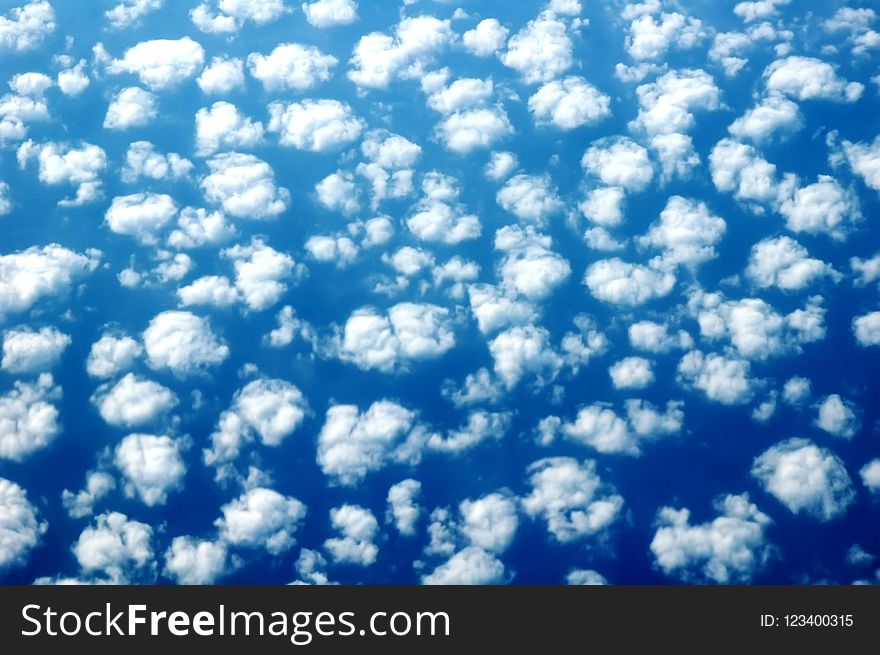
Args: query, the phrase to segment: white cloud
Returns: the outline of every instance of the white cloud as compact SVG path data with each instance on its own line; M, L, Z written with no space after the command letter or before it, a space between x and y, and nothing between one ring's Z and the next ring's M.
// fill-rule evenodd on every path
M745 56L743 51L749 49L753 42L749 35L741 32L720 32L715 34L712 46L709 55L710 60L719 63L722 67L726 76L734 77L745 67L749 60Z
M152 318L148 327L143 334L143 339L150 366L156 369L168 369L180 376L192 375L223 362L229 355L229 347L215 336L207 319L199 317L189 312L179 311L165 311Z
M143 244L156 244L159 232L177 215L177 207L173 199L166 194L144 193L137 193L129 195L115 197L105 215L105 222L111 231L117 234L133 237Z
M115 478L108 473L99 471L89 471L86 476L85 488L76 494L66 489L62 492L62 503L71 518L83 518L89 516L93 513L94 504L115 489L116 485Z
M479 57L488 57L499 52L506 42L509 31L506 27L502 26L496 18L489 18L481 21L472 29L465 32L462 37L463 44L467 51Z
M880 311L875 311L867 314L855 317L852 323L853 332L857 342L860 346L864 347L880 345Z
M773 62L763 71L767 89L788 95L799 100L824 99L840 102L854 102L860 98L865 86L857 82L848 82L837 75L834 68L830 64L811 57L790 56Z
M625 46L629 55L637 61L656 61L662 59L673 46L679 49L689 49L697 46L705 35L701 20L675 12L661 14L659 20L648 13L635 17L629 25Z
M13 203L10 197L10 187L6 182L0 181L0 217L10 213L13 208Z
M768 238L759 242L752 247L746 274L749 279L760 288L775 286L786 291L794 291L801 290L824 276L836 282L842 277L830 265L818 259L810 257L806 248L789 237L781 236L774 238Z
M659 568L668 575L674 575L686 582L706 581L723 584L750 582L753 576L760 571L770 558L772 550L766 539L765 532L772 520L750 501L748 494L723 496L714 503L719 515L710 522L692 525L690 510L664 507L658 511L656 532L649 546Z
M0 50L11 50L22 52L37 48L49 34L53 33L56 27L54 10L51 4L46 0L34 0L20 7L12 8L7 15L0 15Z
M306 506L295 498L285 496L272 489L261 487L256 487L248 490L239 497L222 506L221 510L223 515L215 521L221 537L234 546L257 548L263 547L272 555L279 555L287 551L296 544L295 536L306 514Z
M407 479L390 486L386 499L388 505L386 520L394 523L396 530L403 536L414 536L416 532L416 525L422 513L422 508L418 505L417 500L421 493L421 483L413 479Z
M836 240L844 240L852 228L852 224L859 222L862 218L858 199L853 189L845 190L834 177L819 174L817 182L797 189L792 197L787 198L779 207L779 211L786 219L786 225L792 232L814 234L826 234Z
M498 56L502 63L520 74L524 82L530 84L549 82L570 68L573 64L572 43L565 23L557 19L552 13L546 12L541 14L509 39L506 51Z
M496 193L496 201L503 208L523 220L540 226L546 223L549 217L562 211L564 205L557 195L549 176L542 177L524 174L518 174L508 180L506 184Z
M88 75L84 72L85 60L80 60L77 64L70 68L60 71L57 76L57 84L62 93L71 97L76 97L85 91L91 83Z
M776 180L776 167L759 156L754 147L728 139L723 139L715 145L710 155L710 167L713 183L719 191L732 192L735 198L748 202L765 203L775 201L780 192Z
M202 46L187 36L177 40L159 39L141 42L126 51L122 59L115 59L108 63L107 70L113 74L128 73L138 75L140 82L155 91L167 89L178 85L184 81L193 77L202 69L204 62L204 51Z
M445 115L476 106L482 105L493 95L494 87L492 80L483 80L476 78L460 78L448 86L443 86L430 94L427 100L428 107Z
M496 286L484 284L473 284L468 287L468 293L471 310L477 320L480 331L484 334L489 334L510 325L518 325L533 322L537 317L537 310L531 303L510 297L504 290Z
M107 129L125 130L134 127L144 126L151 122L158 114L158 105L156 95L137 87L128 87L116 94L109 106L102 126Z
M504 564L491 554L480 548L473 546L469 546L451 556L447 561L439 565L429 574L422 577L422 583L426 585L484 585L505 583L506 578Z
M14 374L43 372L51 369L57 364L66 348L71 344L71 338L52 327L44 327L37 331L27 327L5 330L3 334L2 369L7 372Z
M196 154L200 156L210 155L221 149L249 148L262 142L263 138L263 126L261 122L252 120L241 114L235 105L223 101L214 103L210 108L200 108L195 115L196 129Z
M589 266L585 274L584 282L594 297L605 302L628 306L638 306L656 298L662 298L671 292L677 280L671 271L625 262L617 257L598 261Z
M24 564L30 551L39 545L42 536L48 528L48 522L40 520L37 508L28 501L26 491L17 484L7 479L0 478L0 571L12 566Z
M432 16L404 17L395 28L393 37L381 32L372 32L361 37L354 48L350 63L351 67L347 74L349 79L360 87L377 89L386 88L396 79L411 79L421 77L436 55L456 39L448 20L440 20Z
M545 519L548 530L560 543L567 543L596 535L607 529L618 519L624 504L624 499L600 479L594 460L579 461L569 457L550 457L533 462L527 469L532 492L521 500L523 508L529 516Z
M323 262L334 262L339 269L349 265L357 258L359 251L357 244L349 238L344 236L330 236L316 235L309 238L305 244L306 250L313 259Z
M165 561L164 574L174 580L177 584L186 585L203 585L212 584L226 573L228 569L227 562L228 553L226 543L222 541L201 540L185 536L178 536L173 539L164 556Z
M352 174L344 171L337 171L320 180L315 187L316 194L321 205L332 211L339 211L346 214L355 214L360 208L358 189Z
M654 83L640 85L636 90L640 107L638 116L633 125L640 127L649 135L685 133L694 125L695 119L692 113L697 110L714 110L719 108L721 92L711 75L700 69L672 70L659 77Z
M228 307L240 301L241 298L237 290L225 276L206 276L194 280L191 284L177 289L177 293L181 307L201 306Z
M726 231L726 224L723 219L711 213L705 203L677 196L671 196L660 214L660 221L653 224L645 235L639 238L639 244L643 246L651 246L663 249L662 258L668 264L695 267L718 256L714 246L721 240Z
M373 542L378 534L379 530L378 522L370 510L356 505L345 504L330 510L331 526L340 533L341 537L330 538L324 541L324 547L329 553L335 563L348 564L360 566L369 566L375 562L378 554L378 546Z
M645 388L653 383L655 378L650 360L640 357L625 357L608 368L614 389L641 389Z
M772 17L778 13L778 6L788 5L791 0L757 0L755 1L746 1L737 3L733 10L734 14L740 17L744 22L748 23Z
M631 455L640 455L642 443L662 437L679 433L682 428L684 417L682 409L683 403L679 401L668 401L665 411L660 411L652 404L640 399L628 399L625 404L627 416L624 420L606 403L598 403L580 408L574 422L561 422L552 417L544 419L542 427L549 431L543 434L543 443L551 443L558 429L567 438L592 448L601 453L621 453Z
M852 439L859 431L861 427L860 411L858 407L849 401L845 400L838 394L831 394L823 399L818 406L818 415L814 423L817 427L834 436L846 439Z
M653 169L647 150L627 137L618 136L599 139L590 146L582 157L581 164L586 170L600 179L604 185L621 187L628 191L641 191L648 185L653 177Z
M387 373L398 367L405 367L408 361L437 358L441 356L455 345L455 336L450 324L449 310L432 304L421 304L405 302L395 305L388 310L387 316L379 314L373 309L368 307L357 310L350 315L345 324L338 346L338 355L341 360L351 362L363 370L377 369Z
M425 438L425 429L416 423L416 413L386 399L374 403L362 414L355 405L333 405L327 411L325 421L318 438L317 461L324 473L343 485L351 486L359 482L369 473L380 469L392 462L407 463L417 461Z
M494 370L504 384L509 389L513 389L524 377L534 375L538 385L543 385L555 379L563 363L562 359L549 342L549 334L546 329L530 325L511 327L498 334L488 345L494 361Z
M797 376L793 376L786 381L783 388L783 400L787 403L794 406L803 405L809 399L811 392L811 381L807 378Z
M358 17L357 11L358 5L356 0L314 0L316 1L303 3L302 8L308 22L312 25L319 28L325 28L353 23Z
M459 154L467 154L477 148L492 148L495 143L507 135L513 134L514 130L505 111L500 107L493 108L480 108L455 112L444 119L437 127L437 133L447 149Z
M109 384L101 385L93 396L92 401L98 408L103 419L108 423L118 427L131 428L154 422L177 406L178 402L177 396L169 389L155 382L138 377L130 372L111 387Z
M880 459L874 459L867 463L860 471L860 476L865 486L874 494L880 493Z
M100 263L101 252L91 249L82 254L66 249L56 243L41 247L33 246L23 251L0 255L0 317L29 311L41 301L66 295L74 285L96 269Z
M803 125L803 120L800 113L798 104L779 95L773 94L763 98L761 102L733 122L728 128L731 135L740 140L748 139L756 143L762 143L771 139L778 133L789 133L798 131Z
M571 272L571 268L567 260L551 250L552 241L549 237L536 233L530 225L524 230L517 226L507 226L496 231L495 249L507 253L499 268L503 289L514 296L519 294L532 301L544 299L557 287L567 280Z
M20 166L24 167L32 158L36 158L39 165L39 180L45 184L50 185L72 184L77 188L76 197L62 200L59 206L75 206L85 204L98 199L101 195L102 184L99 176L107 164L107 155L101 147L87 143L82 143L80 148L76 148L69 144L48 143L40 146L29 140L20 146L17 152L17 158Z
M268 130L279 133L279 140L281 144L312 152L321 152L337 149L357 139L364 128L364 122L354 114L350 106L337 100L319 99L307 99L300 102L289 103L275 102L269 105L270 120Z
M427 446L431 449L438 451L456 454L472 448L484 441L491 439L500 440L507 432L510 426L511 418L511 413L475 411L469 414L467 423L461 428L449 431L446 436L442 437L438 434L432 434L427 441Z
M864 259L859 257L851 257L849 261L852 270L856 278L854 282L855 286L865 286L874 282L880 279L880 251L868 259Z
M572 569L566 576L566 584L571 585L586 586L608 585L607 579L595 570L579 569Z
M880 135L871 144L861 143L852 143L845 140L842 144L844 153L853 171L862 178L867 186L880 192Z
M221 95L229 93L244 86L245 82L243 60L236 58L215 56L202 72L196 81L202 92L212 95Z
M53 86L53 82L51 78L43 73L34 72L16 73L8 82L10 88L16 93L22 96L29 96L35 98L42 98L46 91Z
M165 0L123 0L112 8L105 11L104 14L114 29L120 30L138 26L143 18L147 15L162 8Z
M645 320L630 324L628 334L629 341L633 348L653 353L665 353L675 349L687 349L692 347L693 341L689 334L682 330L673 335L669 333L669 329L667 325Z
M127 496L132 497L136 495L146 506L164 505L167 501L168 494L182 488L186 469L181 454L183 447L180 441L165 435L160 436L148 434L129 434L116 447L114 460L125 479L124 490Z
M290 192L285 188L276 186L274 172L268 163L252 155L232 152L220 154L208 161L211 173L200 181L207 200L221 205L226 214L239 218L260 220L274 218L285 211L290 203Z
M6 459L18 462L23 460L33 453L48 446L61 431L58 408L51 402L60 399L62 389L55 385L51 374L44 373L33 383L16 381L12 389L0 397L0 459Z
M247 307L254 311L262 311L275 305L287 290L286 282L294 272L295 261L288 255L278 251L267 245L261 239L254 239L248 246L238 245L221 251L221 257L231 259L236 273L235 285Z
M457 181L433 171L425 175L422 187L425 196L413 208L413 213L406 220L407 227L419 239L423 241L457 244L463 241L476 239L481 235L482 227L479 218L475 215L467 213L466 209L457 199L459 192Z
M716 402L729 405L746 403L753 397L755 382L749 377L750 365L746 360L728 358L716 353L705 354L697 349L687 353L680 361L678 367L679 381L687 384L703 392L707 398Z
M493 152L489 162L486 166L485 171L486 177L493 181L497 182L505 179L518 167L518 161L514 153L503 151Z
M602 187L589 191L584 199L579 205L579 209L586 218L596 224L611 227L623 223L623 208L625 200L625 192L622 187L614 187Z
M470 544L490 553L499 554L507 550L513 541L519 524L517 501L510 494L497 492L488 494L475 500L468 499L460 502L459 509L462 518L460 529Z
M292 9L285 6L284 0L216 0L212 3L207 0L205 0L190 12L191 19L196 28L203 32L209 33L226 34L238 32L246 22L252 22L258 25L263 25L273 22ZM212 4L216 4L216 12L212 8Z
M168 244L174 248L183 249L197 248L208 245L219 245L228 241L235 237L237 233L236 228L228 223L222 211L209 213L202 208L185 207L180 213L178 221L178 228L171 232L168 238Z
M164 154L157 152L154 145L147 141L137 141L130 144L126 156L126 164L121 173L122 180L129 183L138 181L141 177L154 180L163 180L169 178L178 179L187 177L192 170L194 164L177 153Z
M111 333L104 333L100 339L92 344L86 364L86 368L89 375L102 378L113 377L131 367L136 359L142 354L143 348L137 341L126 335L119 335Z
M767 492L775 497L796 515L803 512L821 521L828 521L843 515L856 496L850 478L842 461L830 451L819 447L809 440L798 438L792 438L774 445L756 458L752 468L752 474L762 485Z
M149 525L130 519L124 514L117 512L109 512L97 516L94 526L86 527L73 545L72 550L84 573L88 574L99 572L105 574L113 584L125 584L141 580L149 581L153 578L155 566L152 547L153 530Z
M534 114L537 124L552 124L562 129L569 130L598 122L610 115L610 97L604 94L581 77L574 76L546 83L533 95L529 98L528 104L529 110Z
M273 447L279 445L297 430L308 412L308 405L301 391L291 383L278 379L258 379L250 382L235 393L230 408L220 415L216 429L211 435L211 448L204 451L204 458L207 465L220 466L233 462L246 444L258 439L263 445Z
M331 78L331 72L338 62L335 57L325 54L315 47L296 43L285 43L275 47L269 55L263 55L259 53L251 53L248 57L248 67L251 75L262 83L267 92L286 91L305 91Z

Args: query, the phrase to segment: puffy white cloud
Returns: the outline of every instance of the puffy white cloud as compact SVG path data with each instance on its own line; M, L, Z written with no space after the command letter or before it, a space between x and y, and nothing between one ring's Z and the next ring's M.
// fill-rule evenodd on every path
M268 163L252 155L232 152L220 154L208 161L211 173L201 180L201 185L207 199L212 202L220 204L226 213L237 218L252 219L269 219L274 218L286 210L290 202L290 192L285 188L276 186L274 172Z
M656 298L664 297L672 291L676 281L675 275L670 271L658 268L625 262L617 257L598 261L589 266L585 274L584 282L594 297L605 302L629 306L637 306Z
M683 15L677 12L660 14L659 19L648 13L635 17L629 25L625 46L629 55L637 61L656 61L662 59L673 46L679 49L689 49L695 47L705 35L701 21L692 17Z
M600 179L604 185L621 187L629 191L641 191L648 185L653 177L653 169L647 150L627 137L607 137L594 142L582 157L581 164L586 170Z
M719 191L732 192L735 198L748 202L765 203L775 201L780 192L776 180L776 167L759 156L754 147L728 139L723 139L715 145L710 155L710 169L713 182Z
M196 28L203 32L222 34L234 33L241 29L246 22L252 22L258 25L264 25L276 20L286 13L293 10L285 6L284 0L215 0L216 11L212 9L210 1L205 0L196 7L190 11L190 17Z
M625 501L612 488L602 481L596 469L596 463L592 460L579 461L569 457L549 457L534 462L527 468L532 492L521 500L523 508L529 516L545 519L548 530L561 544L587 538L600 533L608 528L618 519Z
M189 176L194 164L177 153L162 154L156 151L154 145L147 141L137 141L130 144L126 156L126 165L121 174L123 181L128 182L135 182L142 177L154 180L163 180L167 178L179 179Z
M17 152L18 163L23 167L33 158L37 159L39 166L39 180L48 185L72 184L77 187L76 197L63 200L58 204L62 206L77 206L96 200L101 196L101 186L100 173L106 168L107 160L106 153L101 147L87 143L82 143L80 148L76 148L69 144L48 143L40 146L29 140L20 146Z
M319 28L326 28L338 25L344 25L352 23L358 19L357 11L358 7L356 0L314 0L316 1L303 3L302 8L308 22L312 25Z
M311 236L305 243L305 247L310 256L320 262L335 262L337 267L342 268L352 263L357 257L359 253L359 248L350 238L343 236Z
M8 83L11 89L18 94L24 96L30 96L34 98L41 98L45 93L53 84L52 78L42 73L34 72L17 73L10 79Z
M99 387L92 399L98 408L102 417L107 423L119 427L131 428L153 422L162 415L166 414L178 404L177 396L169 389L155 382L141 378L129 373L111 387L108 383Z
M200 108L195 115L196 127L196 154L203 156L212 154L221 149L248 148L260 143L263 139L263 125L260 121L255 122L240 113L235 105L223 101L214 103L210 108Z
M67 294L74 285L96 269L100 262L101 252L89 249L84 255L55 244L41 247L33 246L23 251L0 255L0 317L26 312L43 300Z
M650 360L640 357L631 356L618 361L609 368L609 374L615 389L641 389L645 388L653 383L655 378Z
M481 21L472 29L465 32L462 36L463 45L469 52L479 57L488 57L499 52L506 42L509 31L506 27L502 26L496 18L489 18Z
M794 376L785 382L783 389L783 400L787 403L795 406L804 404L809 399L811 392L811 381L807 378L798 376Z
M143 17L153 12L162 8L164 0L124 0L112 8L105 11L104 14L114 29L120 30L139 25Z
M494 108L481 108L455 112L444 119L437 127L437 134L444 144L446 148L458 154L467 154L477 148L491 148L497 141L514 132L513 128L504 110L498 106Z
M877 18L877 14L873 9L863 8L840 7L833 16L822 24L825 31L833 33L840 32L849 32L848 39L852 46L852 54L859 56L868 54L869 50L880 48L880 33L870 27Z
M160 251L157 258L161 262L153 269L153 273L161 283L177 282L184 278L192 269L195 265L192 258L188 255L184 253L171 254L166 251Z
M653 224L645 235L639 239L640 245L657 247L663 249L662 259L673 266L681 264L694 267L717 256L715 246L726 233L726 224L723 219L710 213L705 203L677 196L671 196L660 215L660 221Z
M116 485L115 478L108 473L100 471L89 471L86 476L86 484L84 489L76 493L70 491L66 489L62 492L62 503L71 518L82 518L92 515L94 504L115 489Z
M548 82L568 70L573 64L572 43L565 23L549 12L544 12L511 37L507 44L507 50L499 56L502 63L520 74L524 82L531 84Z
M57 84L62 93L71 97L75 97L81 94L90 84L90 80L88 76L84 71L86 60L80 60L77 64L70 68L59 72L57 76Z
M572 569L566 576L566 584L571 585L587 586L608 585L607 579L595 570L579 569Z
M653 353L665 353L678 348L687 349L692 347L693 341L689 334L682 330L673 335L669 333L669 329L667 325L644 320L631 324L628 329L628 335L629 341L633 348Z
M440 88L432 92L427 99L427 103L430 108L443 114L449 114L464 109L484 104L492 95L495 87L491 80L483 80L476 78L460 78L449 85Z
M551 443L557 429L567 438L592 448L601 453L621 453L631 455L640 455L642 443L662 437L679 433L682 429L684 414L681 408L683 404L679 401L668 401L665 411L660 411L653 405L644 400L630 399L625 402L627 417L623 420L608 404L598 403L580 408L573 422L559 422L545 423L545 427L549 430L544 436L544 442Z
M562 359L549 342L549 334L546 329L530 325L511 327L500 333L489 342L489 349L494 361L494 370L506 387L512 390L524 377L534 375L538 385L545 384L555 379L563 363Z
M324 178L316 184L315 189L320 204L332 211L340 211L346 214L356 213L360 208L357 186L351 173L338 171Z
M630 428L640 440L652 439L662 436L677 434L681 431L684 419L683 402L679 401L667 401L665 411L660 411L653 405L646 401L638 399L629 399L624 403Z
M433 255L423 249L406 246L397 250L390 256L383 256L383 260L392 267L395 271L404 276L409 277L414 276L425 270L433 266L435 262Z
M43 373L34 384L16 381L11 390L0 396L0 458L19 462L33 453L46 447L61 431L58 408L51 402L59 399L61 395L61 388L55 385L51 374Z
M272 489L261 487L256 487L246 491L242 495L221 507L223 516L214 521L222 538L232 545L253 548L264 547L271 555L281 555L296 544L295 536L306 514L306 506L296 498L285 496Z
M357 139L364 128L364 121L355 115L348 104L336 100L322 99L317 100L307 99L300 102L289 103L275 102L269 105L270 120L268 130L279 133L279 139L281 144L313 152L320 152L337 149Z
M854 284L857 286L865 286L874 282L880 279L880 253L877 253L867 260L859 257L851 257L849 261L851 269L856 277Z
M417 161L421 154L422 150L420 146L397 134L390 133L386 130L377 129L369 131L366 135L361 145L361 149L364 156L384 169L402 169L412 167Z
M141 42L126 51L122 59L114 59L108 63L107 71L114 74L127 73L138 75L140 82L155 91L167 89L195 76L202 69L204 62L204 51L202 46L187 36L177 40L159 39Z
M715 34L712 47L709 53L710 60L719 63L728 77L736 76L748 63L743 51L751 47L753 42L749 35L741 32L720 32Z
M731 135L738 139L747 139L757 143L762 143L771 139L778 133L786 133L798 131L803 125L803 120L800 113L798 104L779 95L773 94L767 96L758 104L733 122L728 128Z
M477 320L480 331L484 334L489 334L510 325L516 325L533 322L537 317L537 310L531 303L513 298L502 289L496 286L483 284L473 284L468 287L468 293L471 310Z
M109 106L102 127L109 129L125 130L134 127L139 127L149 124L158 114L158 105L156 95L137 87L128 87L116 94Z
M275 47L269 55L263 55L259 53L251 53L248 57L248 67L252 76L260 81L266 90L272 92L288 90L305 91L330 78L332 70L338 62L334 56L324 54L317 47L295 43L285 43Z
M817 446L811 441L800 438L792 438L774 445L756 458L752 468L752 474L762 485L766 491L775 497L796 515L803 512L821 521L827 521L843 515L855 498L855 492L843 462L831 452Z
M780 205L779 211L786 219L786 226L794 232L805 232L811 234L826 234L836 240L844 240L854 224L862 219L859 203L854 191L844 189L834 177L819 174L817 182L798 189Z
M0 478L0 570L24 563L30 551L39 545L42 536L48 528L48 522L40 520L37 508L28 501L26 491L19 485L5 478Z
M395 527L400 534L406 536L413 536L416 532L416 525L422 513L422 508L418 505L417 500L421 492L421 482L410 478L393 485L389 489L386 500L388 505L386 521L394 523Z
M378 522L370 510L356 505L345 504L330 510L331 526L340 533L341 537L330 538L324 541L324 547L330 555L335 563L369 566L375 562L378 554L378 546L373 542L378 534L379 530Z
M839 394L831 394L823 399L818 406L818 415L814 423L819 428L832 435L846 439L852 439L859 431L861 427L860 411L858 407L851 402L843 399Z
M179 584L186 585L204 585L213 583L227 572L228 568L227 562L228 552L226 543L222 541L201 540L185 536L178 536L173 539L164 556L165 561L164 574Z
M385 88L396 79L413 79L423 75L426 67L442 49L454 41L455 35L451 28L449 20L440 20L432 16L404 17L395 28L393 37L381 32L373 32L362 36L354 48L347 77L359 87L372 88Z
M236 272L235 285L247 307L254 311L262 311L276 304L287 289L286 281L293 274L295 262L289 255L275 250L259 239L255 239L247 246L239 245L223 250L220 255L231 260Z
M344 485L351 486L363 479L369 473L380 469L392 462L405 463L417 461L425 438L425 429L416 423L416 413L386 399L374 403L362 414L355 405L333 405L327 411L325 421L318 438L317 461L324 473Z
M751 502L747 494L725 496L716 501L715 508L720 514L710 522L691 525L691 510L663 507L658 511L656 532L649 547L659 568L668 575L674 575L686 582L708 581L721 584L750 582L753 576L760 571L770 558L772 550L766 539L765 532L772 520Z
M241 298L238 291L225 276L205 276L195 280L190 284L178 289L177 293L181 306L186 307L203 305L217 307L227 307L239 302Z
M53 33L56 27L54 9L48 0L33 0L22 6L12 8L7 15L0 15L0 50L11 50L22 52L37 48L49 34Z
M864 484L872 493L877 494L880 490L880 459L874 459L866 464L860 471L860 476Z
M228 223L222 211L209 213L201 208L185 207L180 213L178 221L178 228L172 231L168 238L168 244L174 248L183 249L197 248L208 245L217 245L227 242L236 236L236 228Z
M560 212L565 207L557 195L549 176L542 177L524 174L518 174L508 180L506 184L496 193L496 200L501 207L524 221L540 225L545 224L550 216Z
M425 196L414 206L412 215L407 218L406 223L411 232L422 241L431 241L449 244L455 244L478 238L483 230L479 218L475 215L467 213L466 209L457 199L459 192L456 181L433 171L425 175L422 187Z
M166 194L144 193L137 193L129 195L115 197L105 215L105 222L111 231L117 234L134 237L143 244L156 244L158 233L177 215L177 207L173 199Z
M866 185L875 190L880 191L880 135L871 144L861 143L852 143L845 140L842 144L844 154L852 169L856 174L862 177Z
M859 99L864 89L864 85L857 82L848 82L837 75L834 68L830 64L811 57L790 56L773 62L763 71L767 89L788 95L799 100L824 99L840 102L854 102Z
M435 305L404 302L392 306L385 317L371 308L362 308L352 313L345 323L338 346L338 357L344 361L348 361L365 370L376 369L387 373L398 367L405 367L408 361L440 357L455 345L455 336L450 324L449 310Z
M6 182L0 181L0 216L3 216L11 212L14 204L10 198L10 187Z
M71 344L71 338L52 327L44 327L37 331L25 327L5 330L3 334L2 369L7 372L15 374L26 373L36 373L46 371L52 368L57 364L66 348Z
M818 259L810 257L806 248L789 237L781 236L774 238L768 238L759 242L752 247L746 274L749 279L760 288L775 286L786 291L796 291L804 288L822 277L828 277L837 282L842 277L830 265Z
M853 319L852 326L853 332L857 342L860 346L864 347L880 345L880 311L875 311L864 315L858 316Z
M136 359L142 354L143 349L139 342L127 335L104 333L100 339L92 344L86 364L87 373L94 377L113 377L131 367Z
M693 127L695 120L692 112L699 110L714 110L720 107L720 91L711 75L700 69L683 69L670 71L659 77L653 83L640 85L636 90L640 107L638 116L634 123L650 135L683 133Z
M467 499L460 503L461 524L460 530L472 545L491 553L499 554L508 549L512 542L519 524L517 501L507 493L494 492L473 500Z
M221 95L243 87L245 82L243 61L237 58L221 57L213 57L210 64L206 66L196 81L201 90L206 94Z
M165 311L152 318L147 329L143 332L143 339L150 366L156 369L166 368L181 376L192 375L223 362L229 355L229 347L217 338L211 329L208 320L185 311Z
M625 190L620 187L600 187L587 193L585 198L579 205L579 209L587 219L601 226L616 226L623 222L623 209L625 198Z
M478 547L469 546L451 556L447 561L439 565L429 574L422 577L422 583L426 585L477 585L500 584L506 581L504 564L491 554Z
M679 381L702 391L708 399L728 405L747 403L753 397L755 382L749 377L750 363L745 360L728 358L716 353L705 354L697 349L687 353L680 361L678 367Z
M524 230L517 226L507 226L496 231L495 248L506 253L505 258L498 268L504 289L513 295L521 294L530 300L539 300L545 298L557 287L568 279L571 269L569 263L561 256L551 250L552 241L549 237L536 233L530 225Z
M746 1L737 3L733 10L734 14L740 17L744 22L748 23L774 16L778 13L778 6L789 4L790 0L757 0L755 1Z
M309 410L305 397L299 389L288 382L278 379L258 379L250 382L235 393L230 408L221 414L216 429L211 436L211 448L204 451L205 462L209 465L220 466L234 461L246 444L257 439L264 445L272 447L279 445L299 427Z
M552 124L562 129L568 130L598 122L610 115L610 97L604 94L581 77L572 76L546 83L533 95L529 98L528 107L539 124Z
M498 182L505 179L518 167L518 161L514 153L503 151L492 153L490 160L485 169L485 173L488 179Z
M499 440L506 434L510 426L511 413L475 411L468 416L468 421L463 427L456 430L451 430L444 438L437 434L432 434L427 441L427 446L434 450L451 453L459 453L474 447L483 441L491 439Z
M75 556L84 573L104 573L113 584L125 584L141 580L150 581L154 575L155 566L152 547L153 530L149 525L130 519L126 515L119 512L107 512L96 517L95 524L84 529L72 547Z
M501 395L502 391L497 381L493 379L489 371L485 368L481 368L475 373L467 375L464 383L460 388L456 387L452 380L445 380L442 392L457 408L478 404L497 402Z
M115 464L123 474L125 482L124 491L129 497L138 496L146 506L164 505L167 501L168 494L182 488L186 469L181 454L183 447L180 441L165 435L137 434L129 434L116 447L114 457Z

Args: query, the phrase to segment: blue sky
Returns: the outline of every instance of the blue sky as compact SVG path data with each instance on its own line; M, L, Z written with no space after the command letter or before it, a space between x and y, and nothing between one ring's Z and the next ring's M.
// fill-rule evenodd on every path
M609 584L877 582L880 476L876 405L880 344L878 197L880 190L880 20L869 2L503 2L214 0L69 3L18 0L0 7L0 229L0 580L7 583L476 583Z

